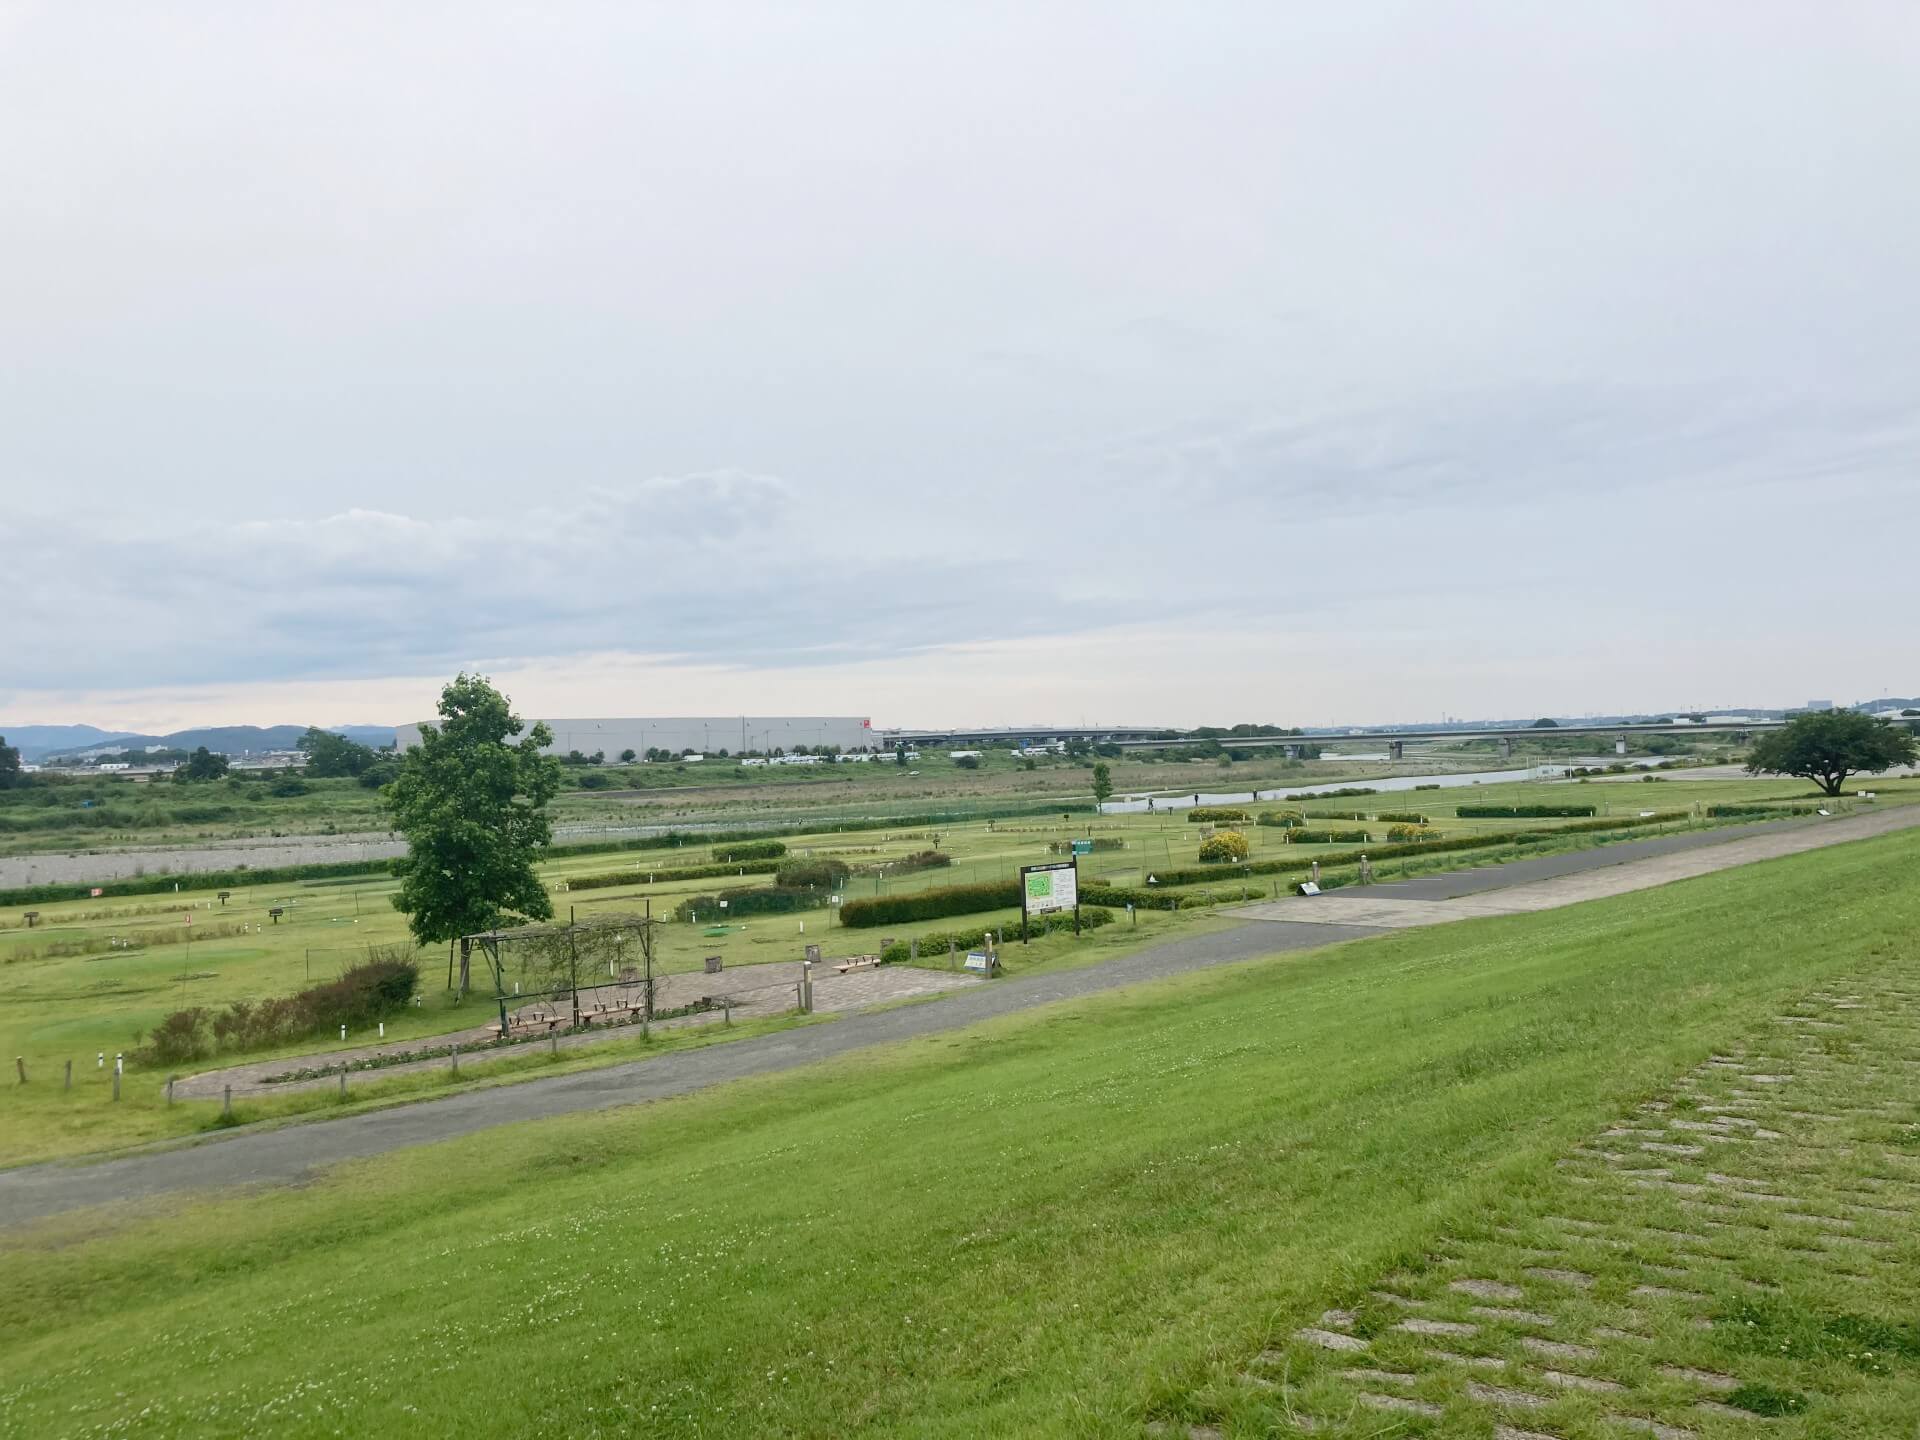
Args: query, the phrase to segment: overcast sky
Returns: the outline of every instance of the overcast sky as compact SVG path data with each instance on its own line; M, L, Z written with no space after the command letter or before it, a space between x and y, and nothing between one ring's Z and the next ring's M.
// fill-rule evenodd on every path
M393 722L427 715L444 678L478 665L531 714L853 713L887 723L1059 720L1309 723L1859 699L1920 691L1920 4L1870 3L943 4L34 3L0 0L0 723L83 721L146 730L200 722Z

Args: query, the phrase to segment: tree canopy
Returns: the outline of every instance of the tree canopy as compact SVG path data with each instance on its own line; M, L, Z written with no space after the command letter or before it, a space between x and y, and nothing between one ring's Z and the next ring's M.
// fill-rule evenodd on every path
M0 789L10 788L19 783L22 773L21 758L17 747L6 745L5 735L0 735Z
M392 903L408 917L410 931L420 945L443 942L521 920L552 918L552 902L534 870L535 857L551 842L551 823L545 809L560 787L560 763L539 752L553 741L549 728L538 722L529 729L485 677L462 674L444 688L438 707L441 724L421 726L421 744L406 751L397 778L384 790L395 828L407 837L410 852L394 866L402 882Z
M1092 793L1097 808L1108 800L1114 792L1110 767L1104 763L1096 763L1092 770Z
M200 746L173 773L173 779L177 782L203 782L221 778L229 772L229 761L227 755L211 753L206 746Z
M1846 709L1798 715L1780 730L1765 735L1755 746L1746 765L1749 773L1789 775L1814 781L1830 796L1840 796L1848 778L1855 773L1874 773L1916 760L1916 744L1913 735L1866 714Z
M1541 717L1532 722L1531 728L1558 728L1558 722L1549 717Z
M311 726L298 741L298 747L307 757L305 768L307 775L316 778L359 777L373 767L379 757L372 748L337 734Z

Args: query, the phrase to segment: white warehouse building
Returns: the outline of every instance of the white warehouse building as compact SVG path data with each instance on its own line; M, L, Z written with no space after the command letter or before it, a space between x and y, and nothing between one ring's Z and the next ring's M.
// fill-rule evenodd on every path
M879 747L884 743L868 717L732 716L710 717L544 718L555 739L546 752L563 756L575 749L589 756L599 751L612 763L627 749L642 757L651 749L702 754L791 751L797 747L836 746L845 751ZM401 752L420 743L420 723L397 726L396 745Z

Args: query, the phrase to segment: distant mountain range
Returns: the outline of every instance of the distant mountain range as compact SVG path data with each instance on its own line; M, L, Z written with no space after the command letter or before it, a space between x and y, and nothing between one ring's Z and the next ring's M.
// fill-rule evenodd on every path
M0 728L8 744L18 748L24 761L35 763L108 747L122 747L134 751L157 746L191 751L204 745L210 751L236 758L265 752L292 750L309 726L303 725L201 727L158 735L103 730L89 725L25 725ZM395 742L395 726L344 725L321 727L377 749Z

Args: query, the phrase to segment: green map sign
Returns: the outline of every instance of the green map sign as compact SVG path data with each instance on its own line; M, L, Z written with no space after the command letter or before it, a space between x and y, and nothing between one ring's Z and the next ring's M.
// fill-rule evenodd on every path
M1077 904L1077 865L1072 862L1023 868L1023 910L1029 915L1074 909Z

